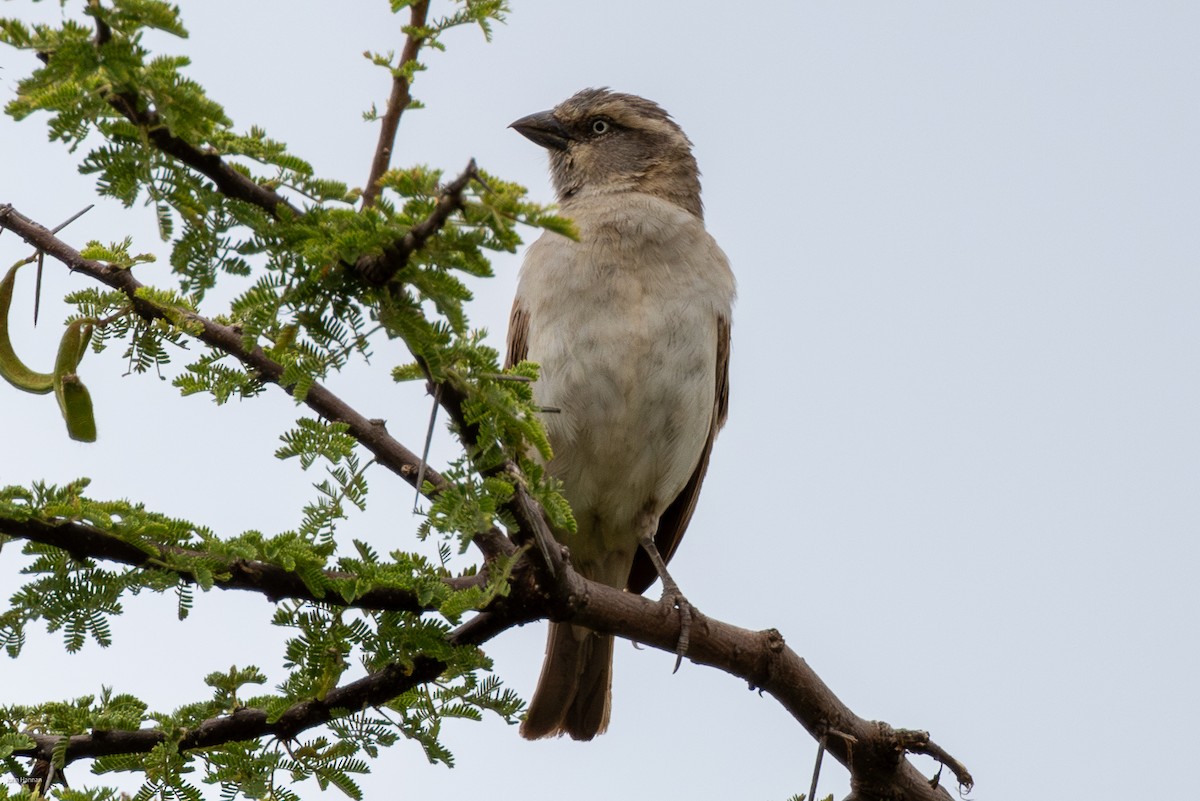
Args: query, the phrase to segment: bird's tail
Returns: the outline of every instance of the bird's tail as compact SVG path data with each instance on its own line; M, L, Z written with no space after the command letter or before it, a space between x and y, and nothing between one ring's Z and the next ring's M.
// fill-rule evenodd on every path
M576 740L589 740L606 730L610 717L613 637L568 624L550 623L546 653L540 677L520 732L525 739L537 739L565 734Z

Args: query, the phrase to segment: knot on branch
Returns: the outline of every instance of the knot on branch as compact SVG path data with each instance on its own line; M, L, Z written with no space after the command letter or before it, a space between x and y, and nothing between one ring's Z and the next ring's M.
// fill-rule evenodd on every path
M963 764L931 740L928 731L897 729L892 731L898 752L902 756L904 752L924 754L933 758L943 767L947 768L953 773L962 793L970 792L974 785L973 777ZM939 772L930 781L931 787L938 787L942 770L939 767Z
M969 792L974 786L973 778L964 765L931 740L927 731L896 729L881 720L868 723L872 735L859 741L856 747L860 766L872 765L861 773L852 769L852 798L871 798L894 797L879 794L881 789L895 790L895 771L905 765L905 753L926 754L940 763L938 773L926 781L925 788L939 798L949 797L940 786L941 770L947 767L954 774L961 793Z
M753 671L753 675L749 678L750 688L761 690L770 686L775 670L775 663L785 655L786 643L782 634L775 627L757 632L755 638L762 644L751 652L758 655Z

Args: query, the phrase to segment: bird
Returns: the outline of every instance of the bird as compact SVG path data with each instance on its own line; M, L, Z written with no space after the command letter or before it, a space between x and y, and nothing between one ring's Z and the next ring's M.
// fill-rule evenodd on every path
M523 117L509 126L546 150L560 214L574 222L576 238L547 230L526 250L508 326L506 364L535 361L541 370L532 390L553 452L545 471L558 480L576 519L576 532L555 532L580 576L640 595L659 577L681 604L681 655L686 646L686 601L665 569L692 517L716 437L728 414L731 317L737 287L727 257L705 228L698 167L688 137L662 106L638 96L596 87L580 91L552 109ZM588 741L606 730L610 721L613 637L575 624L551 622L542 670L520 730L526 740L566 735Z

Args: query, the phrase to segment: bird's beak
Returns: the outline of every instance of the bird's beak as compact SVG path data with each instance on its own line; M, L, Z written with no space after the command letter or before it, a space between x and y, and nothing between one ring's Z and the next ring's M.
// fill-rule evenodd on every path
M563 150L567 148L570 139L567 129L556 119L551 111L545 111L526 116L517 120L509 126L535 143L549 149Z

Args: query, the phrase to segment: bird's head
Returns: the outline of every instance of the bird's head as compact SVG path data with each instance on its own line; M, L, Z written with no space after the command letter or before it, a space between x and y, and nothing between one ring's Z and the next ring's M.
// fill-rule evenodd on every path
M585 89L550 110L523 117L509 126L549 151L552 181L562 203L582 194L634 191L659 196L702 218L699 172L691 150L691 143L680 128L659 105L637 96L602 89Z

